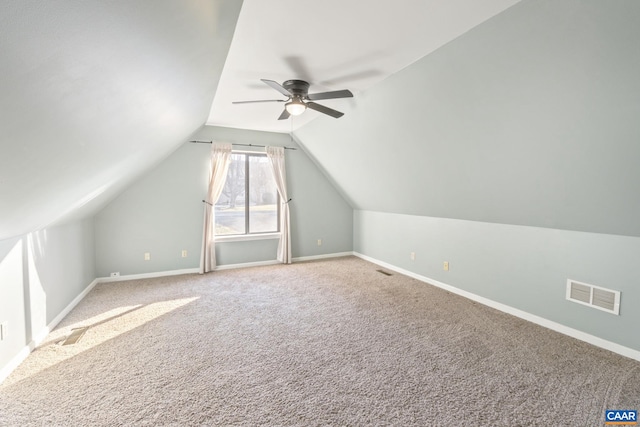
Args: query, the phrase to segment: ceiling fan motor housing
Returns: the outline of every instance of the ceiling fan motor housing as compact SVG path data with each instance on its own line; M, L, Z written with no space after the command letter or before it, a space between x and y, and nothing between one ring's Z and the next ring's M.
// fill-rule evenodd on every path
M310 85L308 82L300 80L287 80L281 85L294 96L297 95L302 97L307 96Z

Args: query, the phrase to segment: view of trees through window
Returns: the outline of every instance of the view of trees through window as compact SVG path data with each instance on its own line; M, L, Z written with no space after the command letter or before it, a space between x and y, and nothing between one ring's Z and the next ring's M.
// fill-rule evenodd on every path
M231 235L276 232L278 231L279 200L270 162L265 154L233 153L231 159L225 185L221 195L215 206L216 235Z

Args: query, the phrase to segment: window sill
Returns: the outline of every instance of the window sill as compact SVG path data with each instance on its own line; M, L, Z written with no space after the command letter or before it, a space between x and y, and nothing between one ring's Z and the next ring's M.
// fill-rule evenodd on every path
M215 243L221 243L241 241L265 240L268 239L279 239L282 233L264 233L262 234L235 235L229 236L215 236Z

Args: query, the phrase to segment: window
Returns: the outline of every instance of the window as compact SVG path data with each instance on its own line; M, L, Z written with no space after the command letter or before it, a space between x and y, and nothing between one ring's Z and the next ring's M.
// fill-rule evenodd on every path
M279 231L279 199L270 161L265 154L257 153L240 153L234 152L231 157L227 178L223 191L215 206L216 235L223 236L273 233Z

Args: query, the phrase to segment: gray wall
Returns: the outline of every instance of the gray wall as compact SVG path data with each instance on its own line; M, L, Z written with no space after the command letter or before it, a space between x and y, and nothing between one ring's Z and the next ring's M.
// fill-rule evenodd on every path
M145 175L95 216L97 267L98 276L103 277L117 271L122 275L195 268L199 266L203 213L202 200L206 193L211 145L185 143L162 163ZM352 209L339 194L302 150L286 150L288 191L291 198L292 253L294 257L328 254L352 250ZM221 265L275 260L278 240L272 240L217 243L217 263ZM288 135L205 126L194 135L193 139L281 146L297 146ZM151 261L143 261L144 252L151 252ZM182 249L188 250L188 258L181 258ZM323 246L317 246L317 239L323 239Z
M0 322L8 322L8 338L0 343L0 369L4 366L35 338L44 333L47 325L63 311L95 278L95 261L93 219L84 220L48 228L16 238L0 241Z
M355 98L356 108L344 108L345 116L338 120L322 117L296 131L297 138L341 188L357 209L626 235L640 236L640 167L640 78L640 2L632 0L605 2L598 0L524 0Z
M640 351L640 336L637 332L640 321L640 311L637 307L640 300L638 281L640 274L640 238L460 220L367 211L356 211L354 225L354 250L358 252L424 276L599 337ZM594 285L621 291L620 317L565 300L566 282L568 278ZM450 271L443 271L443 261L449 261ZM414 262L410 258L410 252L417 254Z
M639 272L640 200L640 101L640 44L640 2L627 0L614 2L525 0L353 99L355 107L344 109L346 115L339 120L321 118L296 131L296 138L338 186L357 211L354 218L354 250L380 260L635 349L640 349L637 331L640 296ZM564 285L569 278L623 291L620 317L564 301ZM444 274L441 262L451 261L451 272ZM408 260L411 250L418 254L415 263Z

